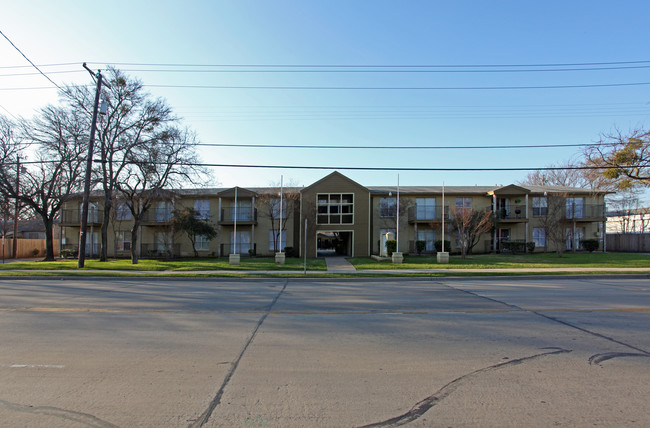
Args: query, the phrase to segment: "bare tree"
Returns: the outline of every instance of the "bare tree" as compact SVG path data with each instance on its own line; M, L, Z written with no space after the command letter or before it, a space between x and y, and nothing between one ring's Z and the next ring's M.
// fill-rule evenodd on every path
M79 190L82 176L85 150L87 146L87 140L80 128L78 118L66 110L47 105L32 121L22 121L21 126L21 136L19 140L15 138L3 139L0 146L0 191L11 198L17 198L29 209L42 219L45 228L46 242L46 260L54 260L53 235L53 224L65 200L70 194ZM26 142L37 146L35 162L20 173L20 183L15 180L16 175L9 166L17 164L18 158L24 151Z
M104 191L104 216L101 231L101 246L100 261L107 261L107 236L112 212L115 193L134 150L154 145L163 134L165 128L180 121L163 99L154 97L144 90L142 81L130 77L115 68L108 68L106 77L111 87L104 89L102 99L108 103L108 113L100 118L97 130L97 147L96 152L101 161L95 164L95 173ZM68 108L85 118L86 130L90 130L90 120L92 116L94 101L94 89L86 86L67 86L61 94Z
M199 178L205 176L206 172L200 165L196 149L196 135L188 130L169 127L161 132L149 145L136 147L130 152L128 161L125 166L123 177L117 184L117 188L131 212L133 219L133 223L131 231L131 258L133 265L138 263L137 245L139 228L146 214L155 201L173 199L173 188L185 182L194 183L198 182Z
M650 186L650 130L636 129L624 134L619 130L606 134L602 134L600 140L594 145L587 147L584 152L587 162L591 165L602 168L602 174L605 178L616 181L620 189L624 189L637 186L645 187Z
M589 161L583 161L569 160L564 162L554 163L547 167L552 169L537 170L529 172L525 178L517 184L524 185L555 186L585 188L595 192L600 191L607 191L615 189L615 182L611 179L604 176L601 170L588 168L595 166Z
M491 210L475 210L471 208L458 208L449 206L451 227L458 233L458 239L461 249L461 257L464 259L471 251L475 245L479 242L481 234L490 232L494 226L494 215Z
M566 214L566 196L558 194L549 194L546 196L547 200L546 215L538 218L538 223L545 231L545 240L552 243L554 247L558 257L562 257L564 251L566 247L566 242L567 238L566 229L570 224Z
M275 183L257 196L257 203L260 208L259 215L270 220L272 235L274 252L284 251L280 248L281 238L281 232L286 230L288 220L293 216L300 203L300 193L297 187L291 183L286 187L282 187L282 197L280 199L281 188ZM282 217L279 216L282 211ZM282 207L280 204L282 199Z

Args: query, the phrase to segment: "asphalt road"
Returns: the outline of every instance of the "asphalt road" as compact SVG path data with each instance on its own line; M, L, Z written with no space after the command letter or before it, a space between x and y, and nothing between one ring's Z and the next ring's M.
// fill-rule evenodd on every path
M650 426L650 279L505 279L256 280L69 279L0 280L0 426L61 427L305 427L414 426L418 427L507 426Z

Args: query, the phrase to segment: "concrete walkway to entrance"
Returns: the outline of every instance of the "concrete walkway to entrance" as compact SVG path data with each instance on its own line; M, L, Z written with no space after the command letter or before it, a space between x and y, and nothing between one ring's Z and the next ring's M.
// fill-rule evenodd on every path
M356 272L356 268L343 257L341 256L337 256L333 257L325 257L327 268L327 272L335 273L339 273Z

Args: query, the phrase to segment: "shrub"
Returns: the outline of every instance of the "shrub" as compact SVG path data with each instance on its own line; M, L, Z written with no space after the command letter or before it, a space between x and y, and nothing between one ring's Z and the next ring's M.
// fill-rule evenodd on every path
M421 240L417 240L415 244L416 244L416 250L418 255L420 255L426 248L426 241Z
M520 253L524 253L526 249L527 244L525 242L521 241L504 241L506 242L501 242L501 246L503 250L508 250L510 251L514 254Z
M387 253L390 258L394 252L396 252L397 246L397 241L395 240L387 240L386 243Z
M582 241L582 245L584 249L590 252L590 253L598 249L599 245L599 244L598 240L594 239L586 239Z
M31 252L32 256L36 257L39 254L40 250L35 248Z
M529 253L533 253L535 249L535 242L527 242L526 244L528 254Z
M61 256L64 258L77 258L78 256L78 252L77 250L67 249L63 249L61 252Z
M442 240L436 240L434 244L437 253L442 251ZM451 243L449 240L445 240L444 246L445 248L445 252L450 252L451 247Z
M294 247L284 247L285 257L298 257L297 251L296 251Z

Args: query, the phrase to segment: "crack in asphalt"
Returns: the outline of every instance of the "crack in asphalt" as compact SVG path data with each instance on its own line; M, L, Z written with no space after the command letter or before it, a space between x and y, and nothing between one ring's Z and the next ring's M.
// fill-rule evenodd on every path
M634 350L640 352L642 356L650 356L650 352L646 350L602 334L579 326L552 316L545 314L538 310L531 310L520 307L516 305L507 303L496 299L481 295L477 293L462 289L453 287L440 281L439 284L455 290L460 291L473 296L484 299L504 305L516 311L526 312L531 313L551 321L555 322L591 335L617 344ZM596 354L589 359L591 365L592 359L598 355L603 355L601 354ZM546 310L543 312L564 312L562 311ZM591 311L565 311L568 312L593 312ZM605 360L617 357L613 357L607 358ZM624 311L625 309L620 310Z
M225 389L235 372L240 362L248 348L251 344L260 328L287 287L289 280L286 280L281 289L269 305L261 318L260 318L243 347L238 356L235 360L216 394L209 404L205 411L189 425L189 428L196 428L201 427L206 423L207 423L216 407L219 405Z
M606 353L602 353L593 355L589 359L589 364L600 364L601 362L616 358L627 357L639 357L650 358L650 354L644 353L631 353L611 352Z
M80 412L47 406L38 406L24 405L1 400L0 401L0 406L12 411L33 414L38 414L52 416L70 421L79 423L94 428L118 428L118 426L98 418L92 415Z
M433 394L429 396L417 403L407 412L401 415L380 422L364 425L359 428L388 427L393 427L400 426L415 421L436 405L453 393L458 388L464 383L475 377L487 372L503 369L510 366L524 363L542 357L572 352L572 350L557 348L542 348L545 349L554 349L554 350L499 363L479 369L457 378L446 384Z

